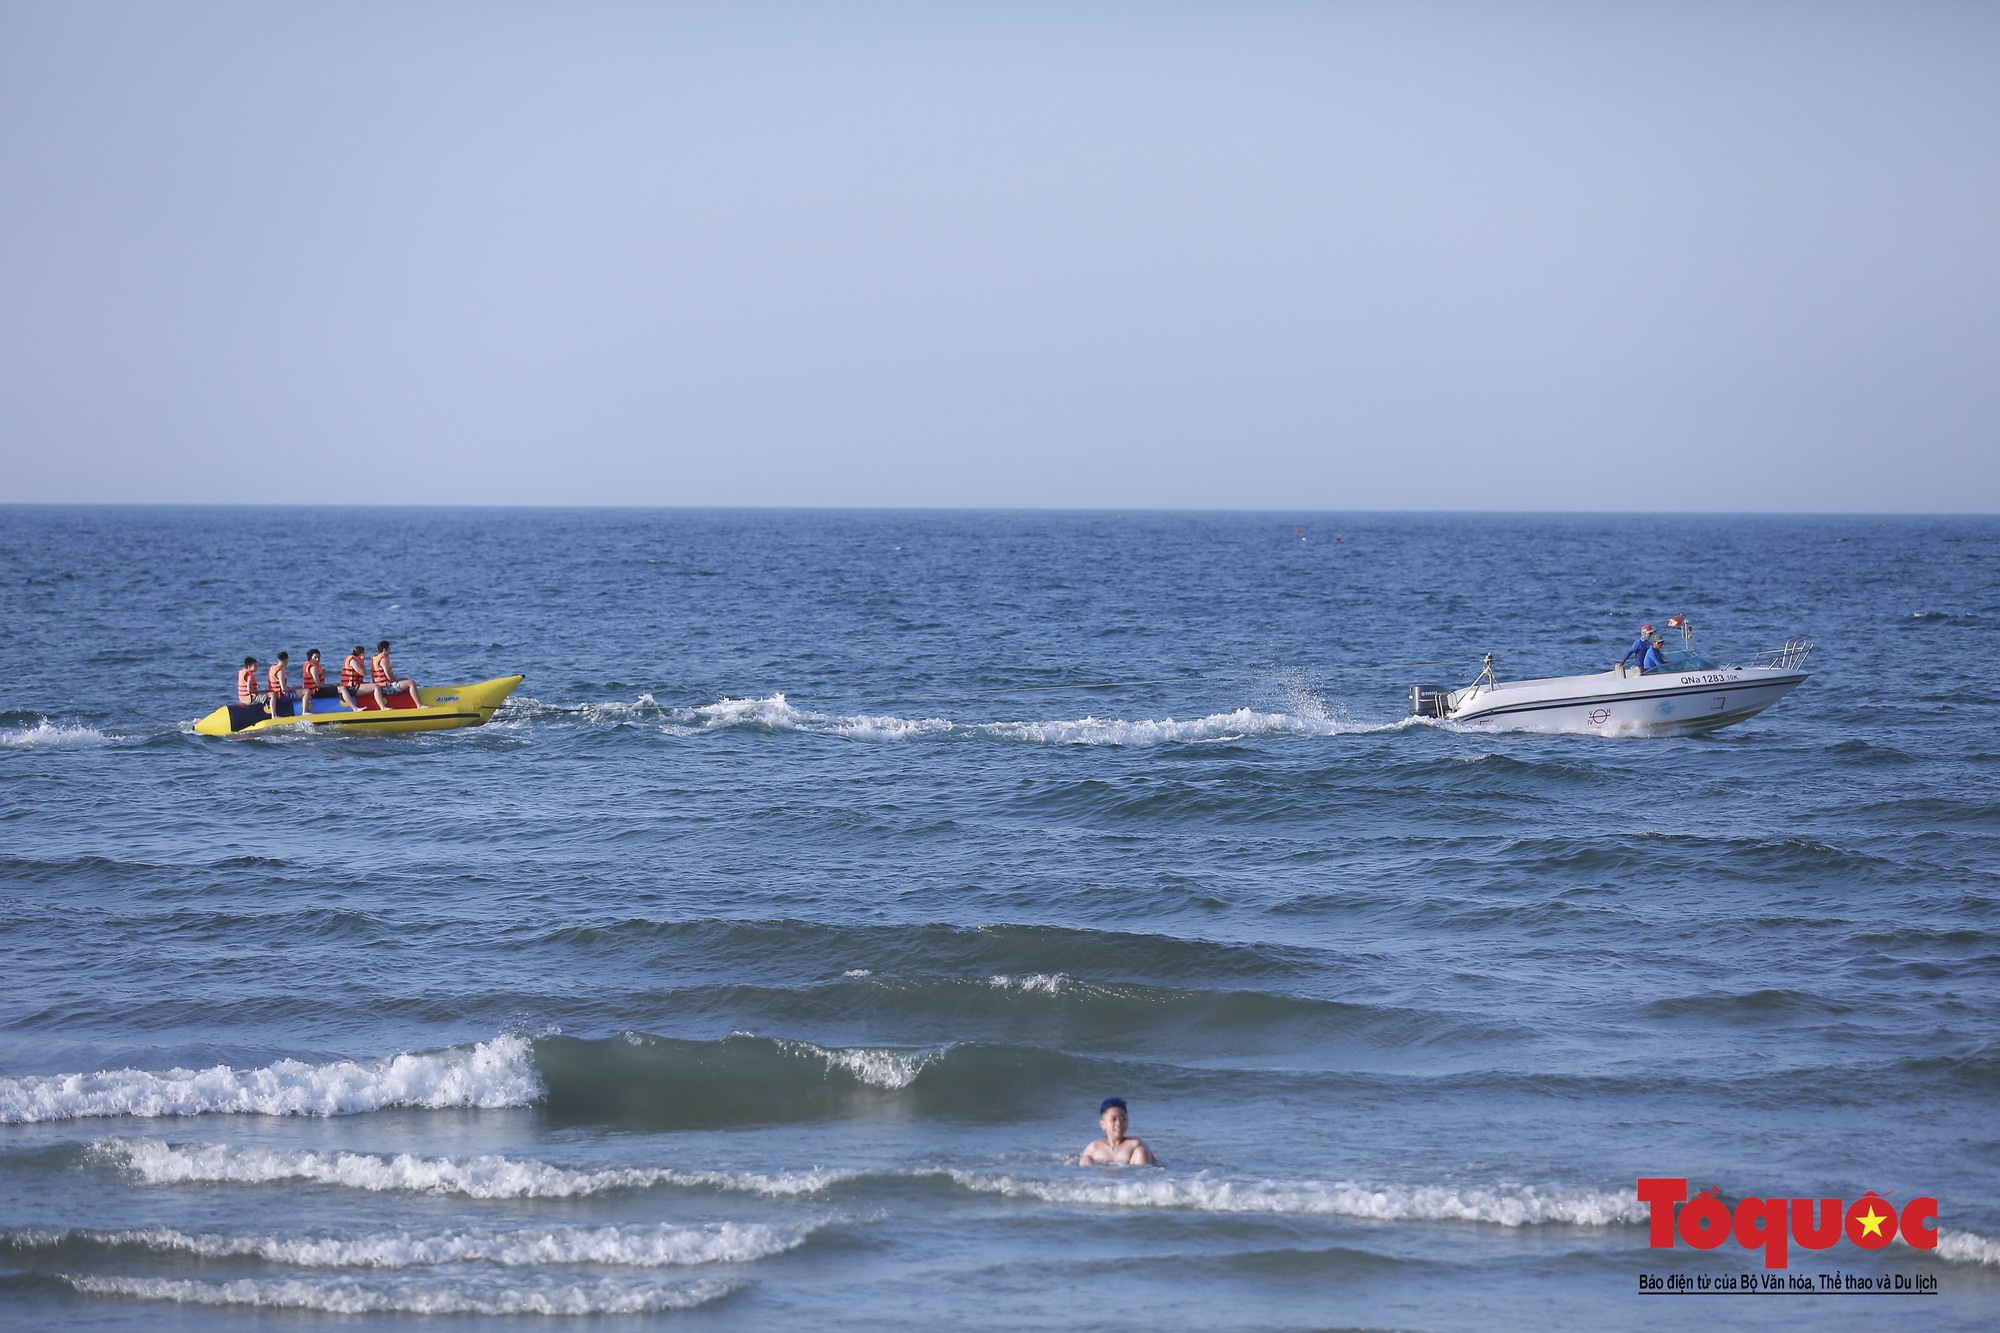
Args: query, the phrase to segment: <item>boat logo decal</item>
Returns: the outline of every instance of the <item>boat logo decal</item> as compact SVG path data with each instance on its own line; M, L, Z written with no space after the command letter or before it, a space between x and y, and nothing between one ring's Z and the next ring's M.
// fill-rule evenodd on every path
M459 696L441 696L433 701L434 704L438 704L458 702Z
M1674 711L1674 703L1670 700L1662 700L1658 705L1657 711L1660 716L1671 716Z
M1610 709L1601 707L1592 710L1589 715L1589 722L1595 725L1601 724L1608 720L1610 713Z

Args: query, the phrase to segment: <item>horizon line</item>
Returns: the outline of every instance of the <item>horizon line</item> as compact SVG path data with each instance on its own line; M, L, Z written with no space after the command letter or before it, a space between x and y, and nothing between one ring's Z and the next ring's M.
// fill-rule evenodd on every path
M74 509L366 511L409 511L446 510L477 511L747 513L868 513L1253 515L1454 515L1472 517L1718 517L1769 518L1994 518L2000 510L1841 510L1513 509L1353 507L1331 508L1278 508L1235 506L1114 506L1094 505L1022 506L940 504L922 505L647 504L520 502L365 502L176 501L0 500L0 509Z

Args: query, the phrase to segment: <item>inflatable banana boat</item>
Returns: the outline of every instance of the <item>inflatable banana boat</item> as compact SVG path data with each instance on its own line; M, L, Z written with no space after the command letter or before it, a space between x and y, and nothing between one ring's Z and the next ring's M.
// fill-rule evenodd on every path
M483 724L525 677L514 675L472 684L419 688L415 701L407 693L391 696L386 708L370 695L359 698L359 708L350 709L337 697L312 699L300 714L297 700L280 701L275 714L265 704L226 705L194 723L195 732L206 735L229 735L297 725L355 733L402 732L470 727Z

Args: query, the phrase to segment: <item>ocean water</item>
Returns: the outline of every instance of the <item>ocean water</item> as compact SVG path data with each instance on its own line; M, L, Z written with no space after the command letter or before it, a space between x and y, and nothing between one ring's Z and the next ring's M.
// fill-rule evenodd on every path
M1698 1317L1748 1327L1990 1327L2000 1316L2000 522L1995 519L13 508L0 526L0 1324L113 1330L330 1326L835 1328L1669 1328ZM1705 737L1647 740L1489 733L1406 718L1407 685L1464 681L1487 650L1507 677L1602 669L1646 620L1685 611L1719 660L1814 636L1813 679L1758 719ZM1790 1273L1904 1274L1936 1291L1903 1299L1641 1296L1641 1273L1721 1278L1764 1271L1758 1251L1652 1249L1634 1182L1648 1174L1741 1196L1937 1197L1937 1248L1793 1250ZM422 684L527 674L490 726L430 735L197 737L188 724L223 701L239 658L388 639ZM1107 1094L1124 1095L1163 1169L1075 1167Z

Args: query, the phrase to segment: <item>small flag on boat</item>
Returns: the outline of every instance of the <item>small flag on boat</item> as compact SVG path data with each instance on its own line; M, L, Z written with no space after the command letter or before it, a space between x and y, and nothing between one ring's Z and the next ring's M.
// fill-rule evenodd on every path
M1676 615L1668 619L1666 623L1669 628L1683 628L1685 625L1685 615Z

